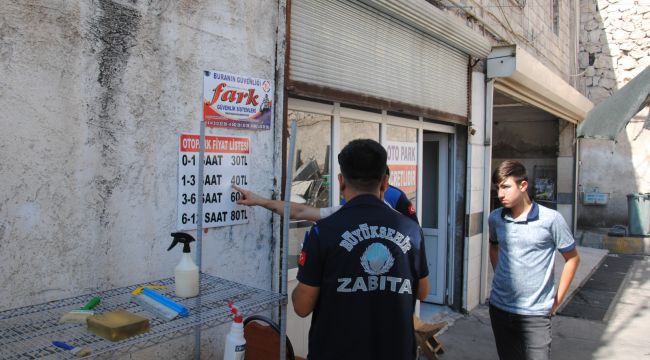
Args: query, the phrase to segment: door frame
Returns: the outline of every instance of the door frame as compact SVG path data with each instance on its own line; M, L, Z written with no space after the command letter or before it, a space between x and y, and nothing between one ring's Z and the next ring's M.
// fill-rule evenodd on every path
M449 181L450 177L450 162L451 158L450 145L451 140L449 134L428 132L423 134L422 143L430 141L439 143L438 160L438 197L436 202L436 206L438 210L437 229L427 228L422 228L425 237L433 235L438 237L435 265L437 265L435 269L429 267L429 279L430 283L429 292L424 301L439 304L445 304L449 293L447 285L451 283L448 278L448 274L450 274L448 265L453 262L448 261L450 239L450 226L449 221L450 217L449 198L450 191L452 181ZM431 281L435 279L436 287L432 286ZM425 243L425 248L432 245L428 243ZM423 169L428 164L422 164ZM425 215L421 212L420 216Z

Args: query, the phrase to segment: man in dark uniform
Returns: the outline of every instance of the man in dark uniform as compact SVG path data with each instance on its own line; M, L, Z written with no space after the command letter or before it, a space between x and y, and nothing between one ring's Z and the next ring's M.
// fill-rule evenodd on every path
M303 318L313 312L309 338L308 359L360 359L413 360L416 355L416 341L414 336L413 315L416 299L424 299L428 291L428 271L422 231L416 222L390 208L379 197L386 187L386 150L374 140L363 139L350 142L338 156L341 172L339 176L340 187L346 203L340 210L316 223L305 240L299 259L298 284L292 295L294 310Z
M394 186L389 184L386 190L383 194L384 201L388 204L394 209L412 219L418 222L415 206L411 202L408 198L406 194L400 189ZM389 177L390 174L388 168L386 172Z

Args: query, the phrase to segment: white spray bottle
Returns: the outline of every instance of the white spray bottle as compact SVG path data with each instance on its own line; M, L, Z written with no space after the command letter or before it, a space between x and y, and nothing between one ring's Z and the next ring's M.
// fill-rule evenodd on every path
M227 306L229 306L233 315L233 322L230 331L227 336L224 351L223 360L243 360L245 356L246 341L244 337L243 322L243 317L232 303Z
M173 241L168 251L175 247L176 244L183 243L183 254L179 263L175 268L175 290L176 296L185 298L197 296L199 292L199 273L198 268L193 261L190 255L190 242L195 241L195 239L189 234L177 232L178 233L172 233Z

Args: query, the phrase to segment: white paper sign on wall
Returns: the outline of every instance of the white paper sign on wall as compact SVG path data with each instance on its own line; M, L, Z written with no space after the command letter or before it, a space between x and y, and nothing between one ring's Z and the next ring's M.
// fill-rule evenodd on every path
M242 194L233 189L231 184L247 187L249 182L250 150L250 139L246 137L220 136L205 135L205 152L203 182L203 227L206 228L248 223L248 207L235 204ZM198 219L196 214L198 197L199 143L199 134L181 134L179 141L178 185L178 204L177 227L180 230L196 229Z
M389 183L399 188L407 194L412 193L414 194L417 189L417 143L405 142L387 141L384 145L388 154L387 163L390 170L390 176Z

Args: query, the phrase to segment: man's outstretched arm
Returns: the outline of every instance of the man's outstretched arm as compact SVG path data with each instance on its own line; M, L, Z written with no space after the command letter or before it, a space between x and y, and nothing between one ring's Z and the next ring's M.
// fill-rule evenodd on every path
M245 190L235 185L232 185L234 189L242 193L242 198L236 202L237 204L251 206L261 206L280 215L284 215L284 201L269 199L261 196L251 191ZM290 219L316 221L320 220L320 209L306 205L290 202Z

